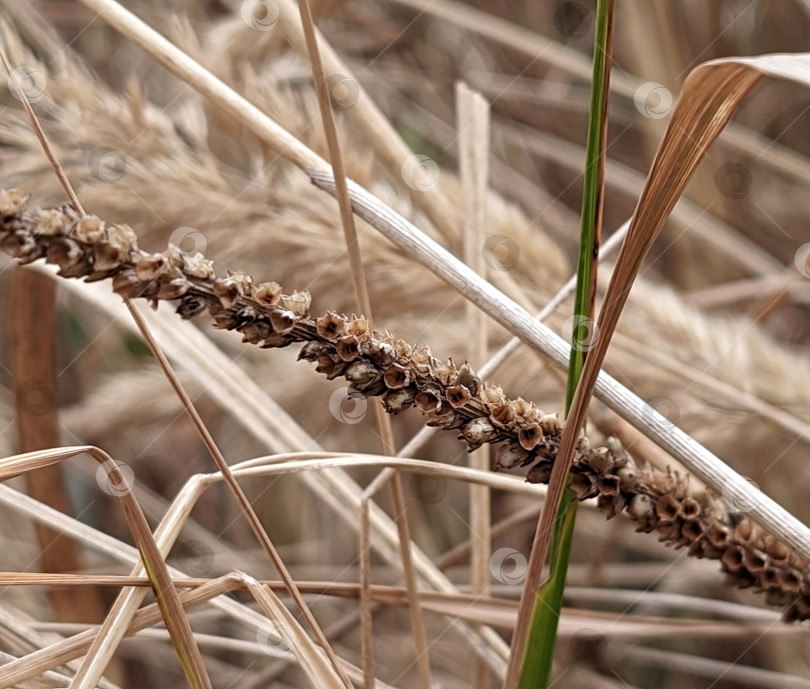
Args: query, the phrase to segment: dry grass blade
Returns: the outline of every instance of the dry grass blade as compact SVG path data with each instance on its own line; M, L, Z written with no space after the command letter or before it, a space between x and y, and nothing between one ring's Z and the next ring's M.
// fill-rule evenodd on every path
M365 135L389 171L397 178L404 177L403 168L413 157L412 152L385 116L369 97L358 81L350 76L351 72L319 33L317 40L327 70L333 78L340 80L350 79L357 96L356 103L346 111L348 115ZM456 235L459 224L458 213L438 189L427 191L415 189L406 184L402 187L408 191L416 204L422 208L435 226L442 229L448 237ZM306 46L303 30L293 0L276 0L285 30L285 36L297 50L304 53Z
M261 523L257 514L246 495L237 482L224 458L185 390L184 390L165 355L160 349L139 312L131 303L126 302L130 311L162 369L202 437L210 454L249 524L256 538L277 571L287 584L289 592L316 637L322 645L335 670L343 679L345 686L350 686L349 679L342 672L338 659L320 627L297 588L293 579L273 543Z
M689 74L632 219L630 229L620 252L597 324L598 339L590 352L574 398L559 450L558 460L553 467L547 504L556 507L562 497L563 481L573 461L578 429L584 420L608 346L644 257L707 149L728 123L741 101L763 74L790 79L810 88L810 55L774 55L752 58L718 60L702 65ZM541 562L545 561L552 535L554 512L544 509L534 544ZM782 532L793 529L791 524L780 524ZM690 466L702 478L696 467Z
M322 119L337 187L337 197L350 265L355 298L359 311L365 314L369 322L374 322L367 281L360 252L359 240L347 188L347 180L328 86L322 61L317 32L308 0L301 0L299 4L302 28L311 65ZM432 683L426 634L418 599L417 583L410 550L412 541L406 511L403 487L399 475L393 474L390 483L395 519L398 529L402 566L407 588L411 596L409 611L416 653L416 661L423 689L429 689ZM373 409L384 453L393 456L396 452L391 421L380 404L375 404ZM365 681L370 685L373 681L373 649L370 643L363 645ZM362 638L368 642L371 638L371 615L366 610L360 619L365 626ZM361 548L368 548L368 534L361 534ZM368 525L367 508L364 504L361 524ZM362 568L361 576L369 575L367 568Z
M45 648L33 652L22 658L9 661L0 668L0 681L3 686L16 686L20 683L45 672L48 668L59 667L89 652L99 630L94 628L79 633ZM240 579L234 573L223 577L209 581L196 588L179 594L179 598L184 608L190 609L203 604L216 597L241 587ZM156 602L137 611L126 631L127 636L161 623L162 614Z
M486 270L484 255L480 248L485 243L486 201L488 186L488 160L490 141L490 119L489 104L481 94L471 89L460 81L456 86L456 115L460 154L460 169L465 211L465 230L463 240L465 262L482 276ZM470 530L476 537L472 540L471 563L471 585L473 593L483 596L489 595L490 570L489 565L492 548L491 521L491 494L485 487L470 486ZM468 353L468 360L477 363L487 360L488 320L484 313L468 301L466 313L467 326L473 334ZM486 689L491 686L491 679L486 666L479 660L471 669L473 689ZM469 454L469 466L483 470L490 468L490 450L485 446Z
M141 509L130 490L131 486L120 470L115 460L101 450L91 446L73 448L60 448L10 457L0 460L0 482L85 453L95 459L106 474L110 491L121 503L129 527L142 558L143 565L152 586L159 607L189 686L204 689L211 686L202 658L176 590ZM72 682L72 686L81 686L86 668L84 665Z
M180 322L173 314L161 309L156 313L150 310L141 312L160 342L160 347L194 374L228 412L234 412L236 421L268 451L316 451L321 449L273 399L226 354L190 323ZM362 492L353 479L338 466L328 472L303 472L302 478L324 504L332 506L338 517L350 528L359 530L356 515L364 503ZM68 281L63 286L110 317L134 333L139 333L122 314L121 300L101 283L85 284ZM385 512L373 502L368 505L368 520L377 535L370 543L371 548L387 561L394 563L400 559L398 531ZM456 627L469 642L474 651L487 661L493 671L503 673L507 648L499 635L482 630L482 638L472 640L477 635L462 623ZM456 587L415 544L412 551L415 568L421 577L433 587L446 592L457 591ZM55 277L50 268L36 265L32 267Z
M281 654L288 651L294 654L303 670L315 689L336 689L345 686L344 681L307 635L289 611L271 590L249 575L242 573L237 573L264 612L270 618L269 622L271 626L267 629L268 647ZM281 640L270 639L271 636L279 635Z

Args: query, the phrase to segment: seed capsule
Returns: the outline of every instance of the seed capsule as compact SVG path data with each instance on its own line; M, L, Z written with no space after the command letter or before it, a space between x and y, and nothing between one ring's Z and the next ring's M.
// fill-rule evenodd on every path
M497 437L498 432L487 417L478 417L465 425L463 429L463 439L467 442L468 448L471 451L476 449L485 443L490 442Z
M496 468L509 469L524 463L532 455L517 443L509 442L511 443L505 443L499 446L496 453Z

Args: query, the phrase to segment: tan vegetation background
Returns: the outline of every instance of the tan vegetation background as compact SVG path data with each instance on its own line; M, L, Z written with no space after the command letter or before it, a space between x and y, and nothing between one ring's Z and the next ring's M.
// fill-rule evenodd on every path
M810 385L807 254L810 171L810 94L793 85L764 79L711 150L650 254L607 358L609 372L803 520L808 520ZM44 77L42 97L34 104L60 161L88 212L135 227L144 248L160 252L171 240L201 250L220 270L238 270L313 294L313 313L355 310L337 203L311 185L307 176L167 72L149 56L75 2L7 2L0 3L3 41L15 65L27 65ZM363 1L315 3L317 25L412 150L435 163L436 188L461 205L453 84L462 79L491 101L492 131L486 236L498 238L483 247L493 283L536 313L575 270L594 2L503 2L471 4ZM715 564L691 561L634 532L629 524L583 508L578 521L567 602L577 623L562 627L558 686L718 687L810 685L805 637L775 625L764 633L728 624L714 634L676 634L662 621L659 634L606 633L607 642L621 645L622 664L604 668L570 639L593 619L713 618L699 602L725 599L760 605L759 598L724 589ZM57 386L51 393L59 414L60 444L95 444L132 468L152 525L191 474L214 470L203 445L145 346L129 330L76 291L59 288ZM806 3L628 0L617 4L614 76L625 88L611 96L605 227L610 233L629 217L667 120L664 91L639 104L631 96L651 81L675 97L691 67L716 57L809 50L810 14ZM322 156L328 156L307 61L290 47L279 27L258 31L243 19L239 2L139 2L126 5ZM470 338L463 298L358 220L376 327L430 346L438 357L464 361ZM296 580L358 581L354 519L315 498L295 476L243 483ZM260 351L198 319L197 326L328 451L380 451L371 413L356 424L343 423L328 404L340 381L326 382L291 351ZM263 578L275 577L226 491L218 485L203 496L170 561L200 576L216 576L237 567ZM348 175L460 256L462 227L450 235L431 225L408 196L407 180L386 170L351 117L353 80L333 95ZM436 561L468 541L468 491L462 484L405 477L413 540ZM44 207L66 199L17 100L4 88L0 116L0 187L20 186ZM204 649L216 687L308 686L300 670L214 643ZM267 453L233 416L227 400L210 391L179 359L180 376L230 463ZM563 411L563 378L541 356L521 348L494 377L510 396L530 399L549 411ZM397 687L417 686L406 610L386 607L374 617L378 678ZM128 531L116 505L98 489L94 467L77 460L62 470L73 516L129 543ZM165 638L124 643L112 672L121 686L176 686L183 680ZM0 257L0 455L16 453L15 407L21 404L10 377L11 259ZM426 615L434 676L445 688L470 686L470 654L444 615ZM492 505L494 522L525 511L492 545L527 554L537 512L536 499L495 491ZM5 507L1 525L3 570L37 570L39 546L29 521ZM43 588L2 590L0 608L31 622L63 621ZM617 432L643 459L662 461L657 451L596 402L591 437ZM316 596L312 608L325 627L357 609L356 601ZM462 445L443 433L419 457L447 463L465 463ZM195 630L226 638L231 632L215 610L202 608L192 618ZM85 571L124 574L129 569L88 548L81 549ZM352 626L334 640L339 655L359 665L359 634ZM414 411L392 419L399 447L419 430L422 418ZM469 581L466 555L450 558L446 573L462 586ZM399 573L375 558L374 582L401 585ZM681 608L661 607L660 592L696 595ZM767 680L733 674L739 666L773 671ZM567 301L548 322L559 333L571 310ZM520 590L493 578L493 592L515 600ZM489 338L492 351L509 338L493 323ZM351 476L364 485L377 471L355 470ZM108 588L97 592L102 607L113 599Z

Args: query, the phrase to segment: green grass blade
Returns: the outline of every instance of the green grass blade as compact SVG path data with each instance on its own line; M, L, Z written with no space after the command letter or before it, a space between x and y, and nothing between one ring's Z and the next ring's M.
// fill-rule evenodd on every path
M566 391L566 414L569 408L584 365L588 342L596 333L592 332L597 261L596 256L599 247L604 187L604 162L602 155L605 148L608 93L614 0L598 0L595 26L593 74L581 219L581 230L571 352ZM574 531L577 504L571 491L566 490L556 516L554 538L551 551L549 578L537 589L519 683L520 689L547 688L551 673L557 629Z

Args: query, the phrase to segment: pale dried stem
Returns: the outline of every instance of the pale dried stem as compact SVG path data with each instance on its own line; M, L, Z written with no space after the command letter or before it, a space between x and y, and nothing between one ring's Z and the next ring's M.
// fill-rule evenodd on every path
M247 433L269 451L318 450L319 445L299 427L296 421L197 328L176 319L173 314L161 309L156 312L149 310L142 313L159 337L161 345L171 357L184 365ZM354 517L362 508L363 492L350 476L339 467L325 473L309 472L302 475L302 479L322 503L333 509L349 529L359 530L358 520ZM499 635L485 630L479 635L463 621L454 627L474 653L485 660L496 675L503 676L507 647ZM386 513L373 502L367 507L371 528L380 536L371 540L371 547L386 561L395 564L399 561L399 540L396 528ZM99 284L80 284L69 281L63 285L114 320L121 316L118 298ZM413 545L414 565L425 582L440 591L458 592L453 584L417 546ZM33 268L55 277L49 267L33 264ZM134 331L127 319L122 319L119 324Z
M359 241L347 189L346 174L333 111L314 22L308 0L300 0L299 5L302 28L311 65L322 120L336 183L337 197L349 260L356 302L360 313L365 313L369 322L374 323L366 276L361 256ZM417 664L421 685L425 689L431 689L431 673L426 634L420 606L418 604L418 588L410 550L412 541L408 522L403 489L399 476L395 474L390 484L396 525L398 529L403 574L411 600L409 611ZM384 454L393 456L396 451L390 418L378 404L373 404L374 412ZM372 687L373 667L373 646L363 646L363 664L367 684ZM371 640L373 636L370 629L364 629L362 635L363 640ZM361 621L365 624L371 624L372 614L362 614ZM370 568L362 567L361 576L370 575ZM361 525L368 524L367 514L365 519L361 518ZM361 534L361 545L369 538Z
M522 343L520 338L515 336L500 348L478 371L482 379L487 379L516 352ZM573 275L535 316L535 320L542 322L552 315L573 292L576 286L576 275ZM398 455L404 457L417 455L433 435L438 432L438 428L425 426L401 449ZM603 258L608 255L619 246L629 228L629 221L627 221L611 235L602 247L601 255Z
M555 332L533 319L531 315L473 272L454 256L363 188L350 182L349 190L355 212L395 244L405 253L456 289L466 298L474 302L492 318L530 347L546 355L558 367L567 370L569 347ZM752 507L751 518L771 533L778 535L804 558L810 561L810 529L777 503L760 491L685 432L670 423L654 409L602 370L596 380L594 395L646 436L669 453L715 492L732 491ZM312 180L320 188L334 194L334 183L329 173L312 172Z
M357 101L345 111L347 115L368 140L380 159L394 178L402 180L402 166L413 154L386 117L369 96L350 70L320 33L315 32L326 69L331 76L350 77L357 90ZM428 191L416 189L408 184L403 184L402 188L409 193L415 204L423 210L432 223L451 239L458 235L460 220L458 211L437 187ZM293 0L275 0L279 8L286 38L302 54L306 54L306 44L299 16Z
M155 340L137 309L127 300L128 308L165 375L201 436L214 462L236 500L252 531L275 568L287 586L290 595L338 674L347 688L351 689L351 683L343 671L337 657L318 623L297 587L294 579L287 568L246 495L236 480L228 464L166 357Z
M93 445L67 448L59 448L20 455L0 460L0 480L4 480L84 454L89 455L104 469L110 492L121 504L130 530L138 547L141 562L136 569L137 575L147 572L162 616L169 631L184 673L191 687L204 689L212 687L188 621L155 538L149 528L144 515L117 463L106 453ZM87 673L97 666L105 667L109 659L96 653L99 638L97 635L88 653L89 663L83 663L71 683L71 688L84 686ZM106 619L105 626L115 618L115 606ZM3 666L0 670L0 676L5 675L9 668Z
M465 83L459 82L455 86L460 168L465 218L465 230L463 236L463 250L465 263L483 277L486 269L482 250L486 220L486 201L488 189L489 133L489 104L478 92L474 92ZM489 594L490 569L489 564L492 550L490 492L484 487L470 486L470 536L472 547L470 556L471 572L471 592L484 596ZM466 303L466 321L469 332L473 333L467 354L469 360L476 363L487 360L488 317L470 301ZM485 664L478 659L471 668L472 688L487 689L491 686L491 677ZM469 454L469 466L483 471L490 467L490 449L486 445Z

